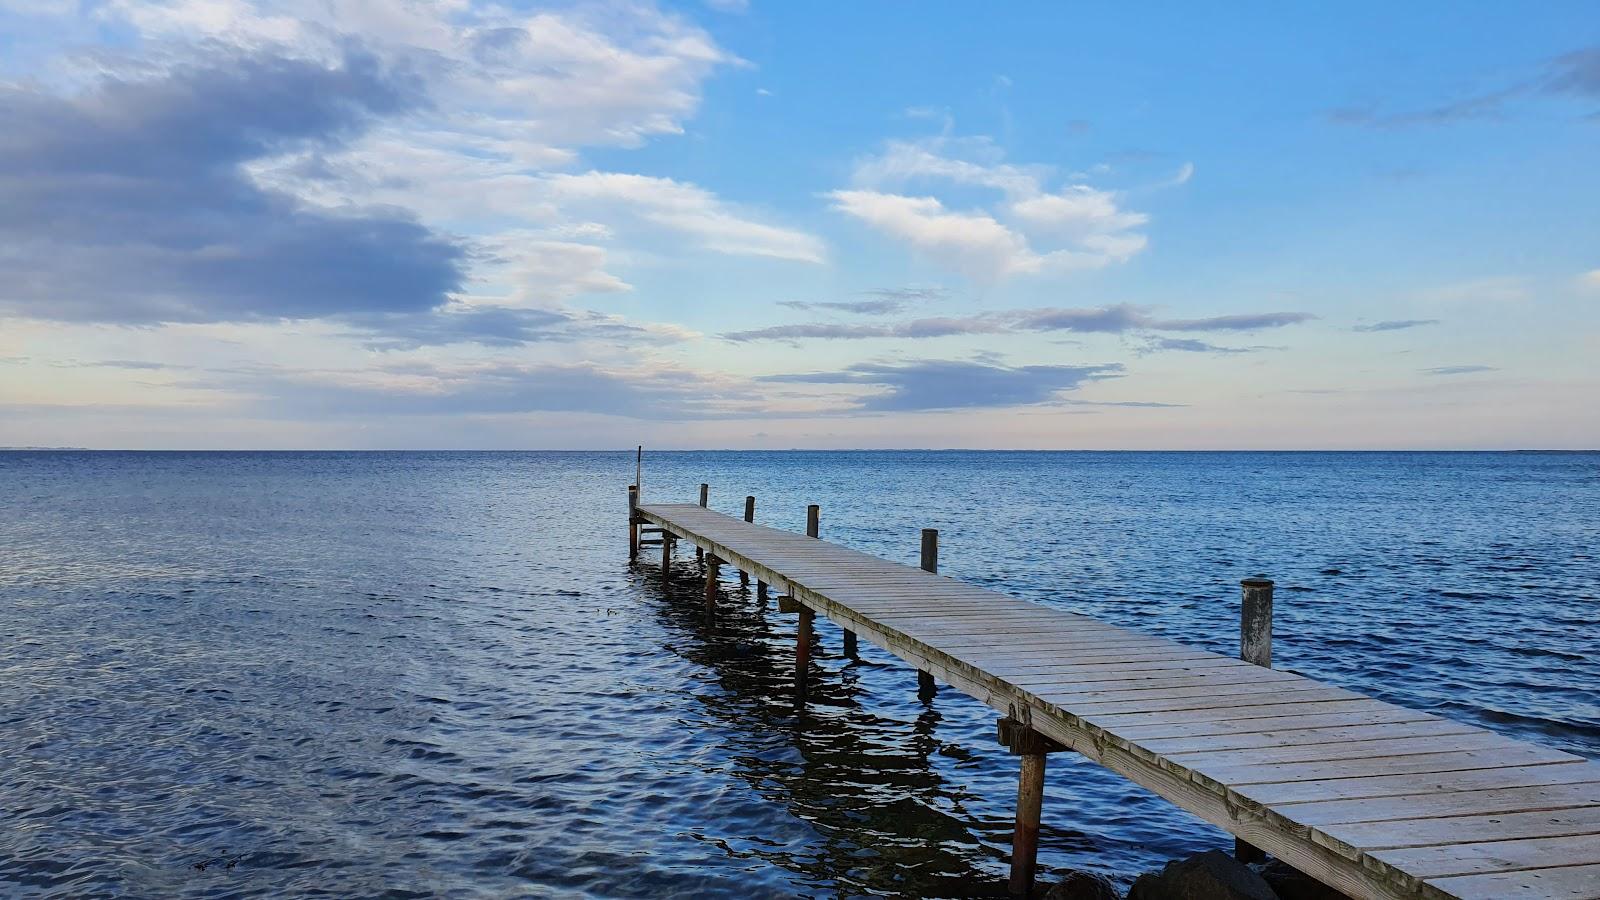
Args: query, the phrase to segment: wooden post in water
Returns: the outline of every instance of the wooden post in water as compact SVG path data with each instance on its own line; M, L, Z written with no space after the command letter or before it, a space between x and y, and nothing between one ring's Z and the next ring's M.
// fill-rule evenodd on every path
M1272 666L1272 630L1274 582L1264 577L1257 576L1241 580L1241 631L1240 658L1249 663L1268 668ZM1242 863L1264 862L1267 856L1263 851L1243 840L1235 838L1235 857Z
M706 568L706 575L704 595L707 607L715 607L717 598L718 581L720 570L721 560L713 554L705 557Z
M808 677L810 653L814 627L814 612L810 607L800 604L798 612L796 655L796 681L801 694L805 693ZM819 535L820 506L812 503L807 509L806 535L816 539Z
M999 742L1020 759L1019 785L1008 890L1014 896L1026 898L1032 892L1036 871L1038 842L1047 754L1064 751L1065 747L1033 730L1028 722L1007 716L997 722Z
M670 575L670 569L674 536L664 530L661 532L662 548L662 574L664 580Z
M921 535L920 568L931 573L938 573L938 529L924 528ZM925 671L918 670L918 697L925 701L931 700L937 693L936 684L931 674Z
M699 505L703 508L708 507L708 499L709 485L706 483L701 483L699 490ZM705 561L703 548L697 546L696 551L696 558L697 564L703 565Z
M745 521L753 523L755 510L755 496L747 496L746 500L745 517ZM764 605L767 601L767 592L768 588L767 583L758 579L757 584L757 600Z
M629 559L630 563L637 561L639 547L639 524L637 510L639 499L639 489L637 484L628 486L628 523L629 545Z
M745 498L744 517L745 522L753 523L754 519L755 505L755 496L748 496ZM741 587L747 589L749 582L748 573L741 569L739 574Z

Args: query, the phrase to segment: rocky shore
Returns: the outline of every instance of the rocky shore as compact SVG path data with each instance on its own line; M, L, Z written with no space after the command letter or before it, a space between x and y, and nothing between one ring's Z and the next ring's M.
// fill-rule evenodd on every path
M1125 897L1113 882L1101 875L1074 870L1042 893L1044 900L1350 900L1345 895L1276 860L1256 865L1245 865L1221 850L1214 850L1169 863L1159 871L1143 874L1135 880Z

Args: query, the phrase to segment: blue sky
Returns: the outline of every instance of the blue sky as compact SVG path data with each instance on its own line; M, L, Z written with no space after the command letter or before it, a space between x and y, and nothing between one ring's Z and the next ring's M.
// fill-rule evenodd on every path
M1482 448L1600 446L1600 48L1600 19L1591 3L1144 6L794 3L552 4L0 0L0 379L0 444L114 447L560 447Z

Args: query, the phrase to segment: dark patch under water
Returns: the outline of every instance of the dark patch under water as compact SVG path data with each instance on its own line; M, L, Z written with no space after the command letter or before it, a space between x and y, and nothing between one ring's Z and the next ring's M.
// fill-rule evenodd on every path
M652 547L636 569L626 565L624 488L634 474L632 453L49 453L0 453L0 895L10 896L249 897L984 895L1003 891L1016 765L993 741L993 712L947 689L929 706L917 701L914 672L867 645L858 665L840 658L838 631L819 622L824 647L810 703L797 708L791 691L793 620L737 592L708 620L690 562L664 583ZM1275 659L1280 667L1591 757L1600 756L1600 562L1600 454L722 453L649 454L646 498L686 501L708 480L713 507L735 514L754 492L759 522L800 530L806 503L821 503L823 537L914 564L921 527L940 528L942 571L994 589L1230 653L1237 642L1237 579L1260 572L1279 581ZM1226 836L1091 763L1052 756L1040 853L1045 866L1093 868L1123 880L1173 857L1228 843Z

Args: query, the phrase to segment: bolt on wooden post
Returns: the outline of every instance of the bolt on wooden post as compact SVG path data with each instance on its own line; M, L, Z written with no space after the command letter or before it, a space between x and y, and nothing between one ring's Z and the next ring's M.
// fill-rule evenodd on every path
M639 489L637 484L628 486L628 522L629 544L629 559L630 563L637 560L639 549L639 523L637 510L639 499Z
M920 567L925 571L932 573L938 573L938 529L924 528L921 533ZM929 701L936 695L937 689L936 684L931 674L925 671L918 670L918 697Z
M1241 580L1241 626L1240 657L1244 661L1267 668L1272 666L1273 597L1274 582L1264 577L1257 576ZM1266 861L1266 853L1245 841L1235 838L1235 856L1239 861L1247 863Z

